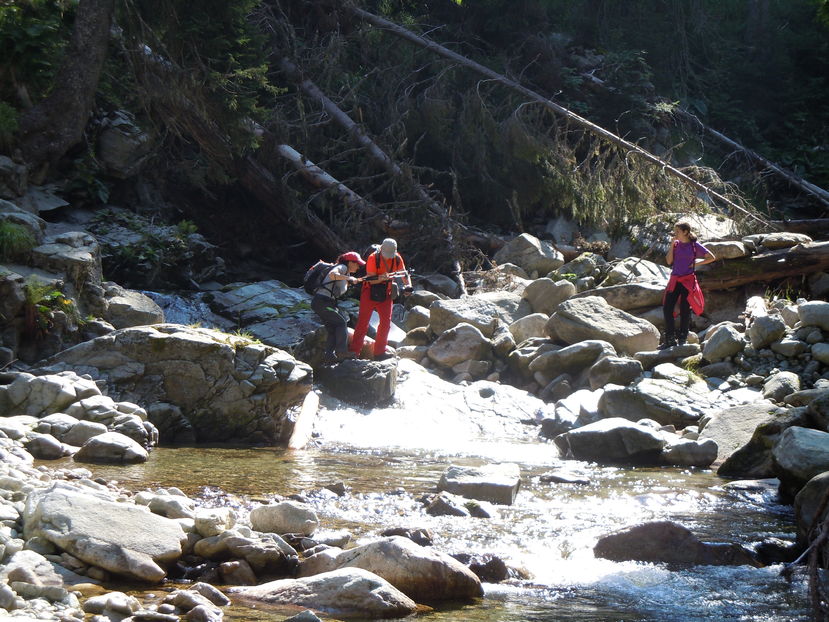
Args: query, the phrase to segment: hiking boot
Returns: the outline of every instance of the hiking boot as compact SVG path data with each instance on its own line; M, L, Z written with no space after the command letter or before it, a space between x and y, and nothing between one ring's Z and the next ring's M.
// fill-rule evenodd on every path
M340 361L350 359L354 359L358 358L356 354L354 352L350 351L346 351L346 352L338 354L337 356Z
M382 361L394 358L397 356L394 353L386 352L385 353L378 355L377 354L374 358L375 361Z
M333 365L338 364L339 360L335 354L331 353L327 353L323 356L322 363L324 365Z
M673 338L667 338L663 343L658 346L658 350L665 350L673 347L677 345L677 341Z
M676 341L677 345L682 346L686 345L687 341L686 338L682 337L678 337Z

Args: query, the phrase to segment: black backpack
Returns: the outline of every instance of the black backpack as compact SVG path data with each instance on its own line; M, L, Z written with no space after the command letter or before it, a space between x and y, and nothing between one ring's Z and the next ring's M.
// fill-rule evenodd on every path
M308 294L313 296L322 285L325 278L333 268L337 265L320 260L311 267L306 273L303 280L303 285L304 289Z
M361 256L367 261L370 255L376 252L380 252L380 244L371 244L364 250ZM366 277L367 272L365 266L361 266L355 273L354 276L358 278Z

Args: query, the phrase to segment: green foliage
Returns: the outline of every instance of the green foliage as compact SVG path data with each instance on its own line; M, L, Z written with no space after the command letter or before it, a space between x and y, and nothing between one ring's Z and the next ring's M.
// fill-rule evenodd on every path
M30 335L43 336L54 324L54 314L58 311L62 312L77 323L80 317L75 302L53 284L31 274L25 281L23 288L26 310L26 330Z
M192 221L187 219L179 221L176 225L176 227L180 236L185 237L189 235L197 233L198 229L197 225Z
M107 203L110 195L109 187L104 180L99 166L95 160L94 155L88 152L83 156L73 161L73 165L68 174L68 182L65 189L76 204L83 204L91 206L99 206Z
M76 3L69 0L26 0L0 2L0 57L2 64L0 71L0 98L11 101L23 92L34 100L45 94L51 86L53 75L59 63L60 54L67 39Z
M35 239L31 232L23 225L5 220L0 220L0 260L5 261L9 261L20 257L32 249L35 244Z
M18 128L18 112L14 107L3 101L0 101L0 150L9 150L13 136Z
M184 0L136 0L127 21L131 36L140 45L149 45L153 52L171 61L180 72L175 75L176 85L194 104L207 110L212 121L230 136L234 146L240 153L257 145L255 133L251 131L250 120L263 121L268 117L267 110L273 97L285 92L283 88L271 84L268 74L266 35L250 19L251 13L260 7L260 0L243 0L232 2L221 0L206 0L199 2Z

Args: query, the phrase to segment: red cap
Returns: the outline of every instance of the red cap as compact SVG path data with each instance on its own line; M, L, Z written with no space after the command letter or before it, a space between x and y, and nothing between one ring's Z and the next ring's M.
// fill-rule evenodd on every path
M360 266L364 266L366 263L356 251L350 251L343 254L339 257L339 262L344 262L349 261L358 263Z

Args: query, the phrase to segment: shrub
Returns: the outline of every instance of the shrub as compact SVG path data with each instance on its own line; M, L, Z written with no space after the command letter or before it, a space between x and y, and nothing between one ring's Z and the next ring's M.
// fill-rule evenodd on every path
M20 256L29 251L35 246L35 239L31 232L24 226L19 224L6 221L0 221L0 261L9 261Z

